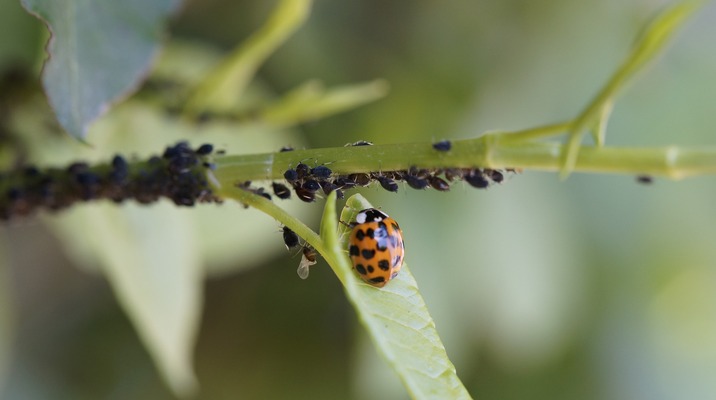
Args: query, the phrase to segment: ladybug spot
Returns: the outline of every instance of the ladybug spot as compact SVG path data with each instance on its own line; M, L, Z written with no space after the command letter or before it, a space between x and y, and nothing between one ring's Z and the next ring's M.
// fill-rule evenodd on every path
M358 229L356 232L356 239L360 241L364 240L365 234L362 230Z
M364 258L368 260L372 259L375 255L376 251L375 250L367 249L363 249L362 251L361 249L361 254L363 257Z
M374 271L374 267L370 265L367 266L367 271L372 274Z
M371 278L369 281L373 283L381 283L385 282L385 278L383 277L374 277L376 278Z
M401 256L399 255L397 256L396 256L393 262L393 267L400 265L401 261Z
M373 238L375 237L375 232L372 228L368 228L366 231L366 236L367 236L372 239Z
M359 248L355 245L351 245L349 249L349 255L352 256L359 256L360 254Z
M392 227L394 231L396 231L400 230L400 229L397 223L396 222L392 222L391 224L391 228Z
M362 275L366 275L367 273L366 269L365 268L362 264L356 264L355 267L356 271L360 274Z
M387 271L391 268L390 267L388 260L381 260L378 262L378 266L381 270L385 271Z

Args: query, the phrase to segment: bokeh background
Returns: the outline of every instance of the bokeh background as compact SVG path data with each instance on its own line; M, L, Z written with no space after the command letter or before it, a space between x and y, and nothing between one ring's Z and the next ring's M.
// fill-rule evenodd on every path
M361 192L400 222L406 239L407 258L458 374L476 399L716 399L716 179L712 177L638 184L632 176L575 174L561 182L555 174L527 171L483 192L458 183L449 193L417 192L406 187L394 195L371 187ZM518 129L565 120L577 114L620 63L645 22L667 2L642 0L358 1L317 1L308 23L262 66L257 79L266 89L280 94L313 77L333 86L384 77L392 88L387 98L350 112L298 127L259 152L290 144L301 148L339 146L361 139L382 143L469 138L491 129ZM400 382L374 350L329 268L321 260L304 282L295 275L299 257L285 251L276 223L250 210L232 210L240 216L253 215L261 226L261 244L238 255L230 237L211 251L222 260L205 281L203 309L194 357L203 399L269 398L312 399L399 399L408 397ZM78 267L46 220L60 217L46 216L0 227L2 249L0 328L0 397L10 399L174 399L104 277L90 269ZM716 7L710 3L688 23L665 53L619 98L606 135L608 145L653 146L704 146L716 143ZM228 50L262 24L275 3L254 1L190 0L172 22L167 40L190 40ZM0 68L19 64L36 73L41 58L43 27L11 0L0 0ZM316 227L321 203L295 206ZM226 226L215 222L207 230L220 238Z

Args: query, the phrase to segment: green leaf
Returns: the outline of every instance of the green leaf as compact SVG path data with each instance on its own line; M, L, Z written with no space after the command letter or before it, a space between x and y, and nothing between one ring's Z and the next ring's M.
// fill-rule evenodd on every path
M324 255L335 272L344 285L345 290L360 319L378 350L401 378L406 388L413 398L420 399L432 398L439 399L470 399L469 394L458 377L455 368L448 358L433 321L421 296L415 281L406 264L404 264L399 275L381 289L370 286L358 278L353 272L345 250L345 246L338 236L347 237L347 226L337 225L334 195L327 200L321 227L321 236L330 255ZM345 222L352 221L359 210L372 207L361 195L355 195L349 199L341 214L341 220Z
M191 112L199 112L209 109L217 111L227 111L233 109L260 65L303 24L308 17L312 2L311 0L282 0L266 23L242 44L238 47L208 75L206 79L198 85L188 102L186 108Z
M180 4L180 0L156 0L152 1L136 0L21 0L25 9L45 22L52 34L47 49L49 56L43 71L43 83L50 102L62 127L78 139L84 139L89 124L107 110L112 103L127 95L136 88L147 72L158 48L165 19Z

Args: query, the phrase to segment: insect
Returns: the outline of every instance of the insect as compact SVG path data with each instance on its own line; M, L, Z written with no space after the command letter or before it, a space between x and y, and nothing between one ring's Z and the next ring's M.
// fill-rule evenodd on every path
M210 155L213 150L213 145L209 144L203 144L195 151L197 155Z
M638 175L636 178L637 182L643 184L649 184L653 183L653 179L651 176L645 175Z
M428 176L427 180L432 188L439 191L449 191L450 187L448 183L444 180L438 177L434 176Z
M345 145L346 147L353 146L369 146L373 145L373 143L368 141L363 140L359 140L359 141L353 143L349 143Z
M291 192L289 188L282 184L281 183L273 182L272 185L273 190L275 195L281 199L287 199L291 197Z
M479 189L483 189L489 187L489 182L482 171L475 169L476 170L471 170L466 174L464 176L464 180L469 184L474 187Z
M374 208L370 208L361 211L357 214L355 222L348 225L352 228L349 241L349 254L354 268L365 282L376 287L383 287L398 274L402 266L404 257L404 243L401 231L397 222L381 211Z
M332 173L331 169L325 166L318 166L310 170L310 174L315 178L320 179L325 179L329 178Z
M380 175L379 174L376 178L384 189L391 192L397 192L398 190L398 184L392 179L388 177Z
M316 200L316 195L314 191L311 191L306 189L302 187L295 187L295 192L298 198L303 201L306 202L310 203Z
M292 230L286 226L283 226L282 230L283 234L283 238L285 245L288 250L299 245L299 238L297 234Z
M445 152L449 151L451 148L451 142L447 140L443 140L433 144L432 146L435 150Z
M307 279L309 275L309 267L316 264L316 253L314 248L307 244L304 244L302 251L302 258L297 269L297 273L301 279Z

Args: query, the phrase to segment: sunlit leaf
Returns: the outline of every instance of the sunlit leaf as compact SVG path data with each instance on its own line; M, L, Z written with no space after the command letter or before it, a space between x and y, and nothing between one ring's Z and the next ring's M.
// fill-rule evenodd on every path
M180 4L180 0L157 0L153 1L133 0L22 0L23 6L46 23L52 35L47 48L49 56L43 71L43 83L50 103L54 109L59 122L70 134L81 139L85 137L89 124L108 109L110 105L137 87L140 81L144 77L157 50L165 19Z
M405 263L399 275L382 288L378 289L367 284L355 276L351 268L343 243L339 238L339 231L345 235L347 228L343 226L337 231L338 222L336 218L335 203L330 197L327 202L321 226L321 233L329 252L332 253L332 267L343 283L349 299L376 347L400 377L413 398L458 399L467 399L471 397L457 376L455 368L449 359L437 332L435 325L419 292L416 282ZM361 196L355 195L349 199L341 215L341 220L345 222L351 221L358 211L372 206Z

